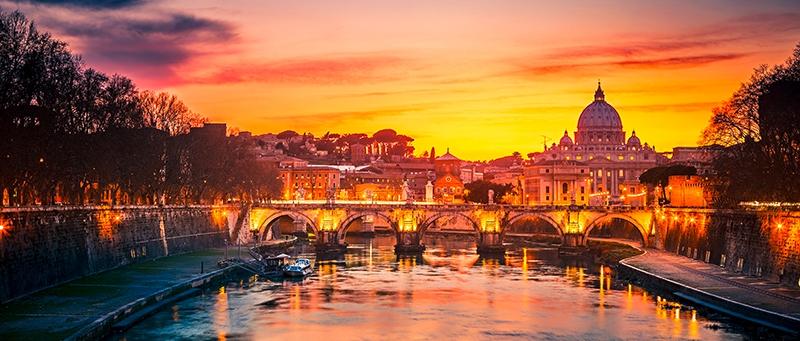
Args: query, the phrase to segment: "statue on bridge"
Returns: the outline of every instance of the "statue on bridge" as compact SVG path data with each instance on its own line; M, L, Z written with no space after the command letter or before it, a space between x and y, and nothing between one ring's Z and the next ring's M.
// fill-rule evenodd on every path
M329 204L335 204L335 201L336 187L334 184L333 186L329 186L326 190L326 203Z
M298 187L294 193L295 199L298 202L304 200L305 196L305 191L302 187Z
M405 201L408 204L413 204L414 200L414 194L409 185L407 179L403 181L401 196L401 200Z
M487 203L490 205L493 205L494 203L494 191L493 189L489 189L488 192L488 199Z

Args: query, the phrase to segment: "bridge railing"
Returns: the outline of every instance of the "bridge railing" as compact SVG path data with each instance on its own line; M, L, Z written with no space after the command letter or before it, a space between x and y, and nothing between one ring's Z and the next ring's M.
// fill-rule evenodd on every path
M319 200L300 200L298 201L274 201L267 203L256 203L252 206L254 207L288 209L309 208L307 209L326 208L341 208L365 210L408 209L451 210L463 211L477 208L490 209L498 209L518 211L537 212L549 212L569 209L578 210L589 210L623 212L630 211L638 211L646 208L641 207L621 206L589 206L567 205L519 205L497 204L483 204L469 203L459 204L416 202L410 203L394 201L338 201L330 202Z

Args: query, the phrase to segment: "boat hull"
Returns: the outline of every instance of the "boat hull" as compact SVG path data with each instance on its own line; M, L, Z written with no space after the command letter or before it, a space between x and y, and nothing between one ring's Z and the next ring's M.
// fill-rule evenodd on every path
M301 270L284 270L283 272L284 276L291 277L303 277L309 275L312 271L308 268Z

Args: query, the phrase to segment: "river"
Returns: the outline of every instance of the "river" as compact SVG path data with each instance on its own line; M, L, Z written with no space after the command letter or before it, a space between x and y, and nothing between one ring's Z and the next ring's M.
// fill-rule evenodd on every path
M393 253L393 237L363 238L349 237L350 247L342 262L316 262L315 274L303 280L281 282L244 280L208 289L201 295L181 302L156 314L114 339L131 340L193 339L350 340L511 339L657 339L742 339L753 329L716 316L711 321L703 312L688 308L674 309L669 307L671 303L648 291L616 280L611 269L584 259L559 257L555 247L514 248L502 259L484 259L475 254L475 242L450 240L440 237L426 237L427 250L422 256L398 257Z

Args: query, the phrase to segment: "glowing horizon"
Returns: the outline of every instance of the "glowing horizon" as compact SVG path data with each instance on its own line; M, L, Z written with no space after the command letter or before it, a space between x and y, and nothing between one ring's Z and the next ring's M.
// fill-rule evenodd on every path
M627 136L632 132L662 152L676 146L695 145L714 107L729 97L759 64L778 64L788 57L800 39L800 5L790 2L707 1L699 4L685 0L656 5L624 0L606 2L578 1L557 4L526 1L480 2L381 2L365 1L286 3L281 1L245 2L179 1L167 4L136 0L119 1L106 5L64 0L64 4L0 1L0 9L19 9L83 56L88 65L108 73L119 73L130 77L141 87L175 93L192 109L214 121L257 134L290 130L321 135L326 132L371 134L387 127L414 138L417 155L433 146L442 151L448 147L461 159L482 160L542 150L543 141L556 142L566 129L572 137L581 110L591 102L598 78L602 81L607 101L619 111Z

